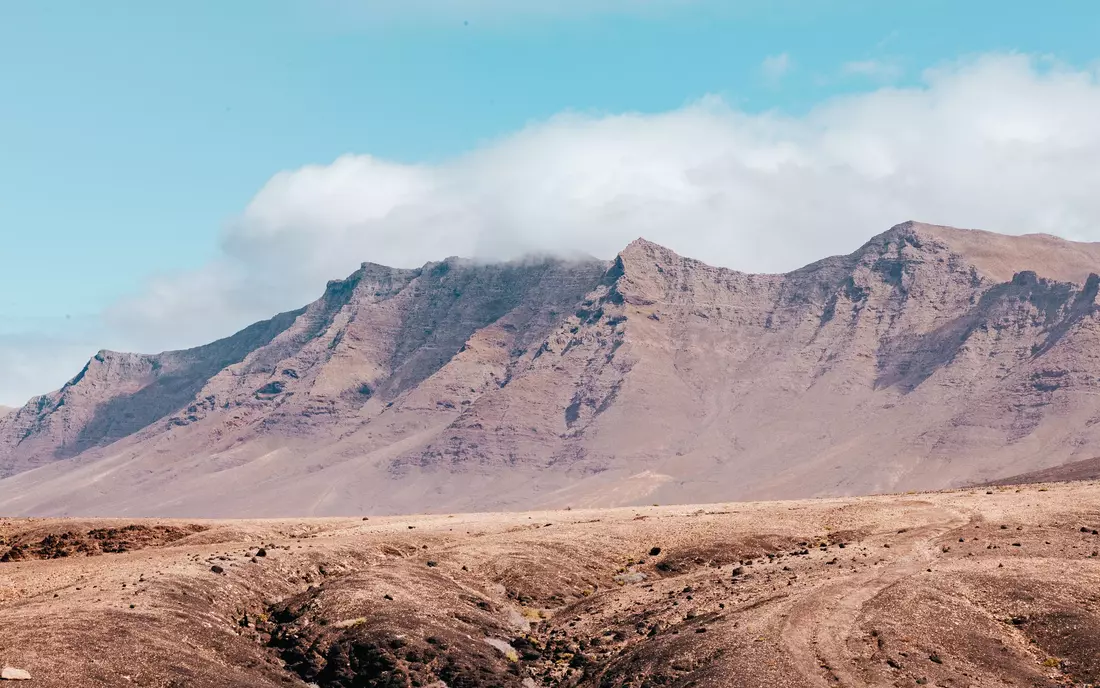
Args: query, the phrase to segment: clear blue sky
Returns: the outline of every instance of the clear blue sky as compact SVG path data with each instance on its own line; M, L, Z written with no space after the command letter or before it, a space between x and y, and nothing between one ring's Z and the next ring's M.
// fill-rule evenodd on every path
M399 0L389 3L349 0L112 0L0 0L0 323L0 330L18 330L42 319L90 317L152 276L197 267L216 255L221 228L275 172L356 152L404 162L437 162L561 111L657 113L712 93L749 112L776 109L796 114L835 94L914 82L925 67L991 50L1047 53L1076 66L1096 60L1100 13L1093 1L931 0L904 2L820 0L764 2L564 0L556 10L522 9L546 4L492 0ZM844 75L844 64L873 61L894 71L892 75ZM783 54L796 67L782 80L767 77L764 60Z

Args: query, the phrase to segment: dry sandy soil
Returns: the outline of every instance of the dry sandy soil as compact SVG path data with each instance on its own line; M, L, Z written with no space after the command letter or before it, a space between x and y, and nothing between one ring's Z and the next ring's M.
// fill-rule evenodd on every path
M342 519L233 521L18 519L0 521L0 664L29 670L33 686L601 686L1084 686L1100 683L1100 482L1081 482L841 499L514 513Z

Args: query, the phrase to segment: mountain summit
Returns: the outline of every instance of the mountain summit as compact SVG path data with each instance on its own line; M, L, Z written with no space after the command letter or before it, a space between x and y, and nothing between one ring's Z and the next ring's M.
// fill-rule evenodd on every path
M489 265L452 258L409 271L366 263L346 280L331 281L318 301L203 347L148 356L101 351L66 386L0 418L0 513L253 516L513 509L821 496L949 487L1047 469L1094 457L1100 434L1100 247L1042 235L1010 236L907 222L873 238L851 255L831 257L786 274L753 275L707 265L640 238L611 261L542 259Z

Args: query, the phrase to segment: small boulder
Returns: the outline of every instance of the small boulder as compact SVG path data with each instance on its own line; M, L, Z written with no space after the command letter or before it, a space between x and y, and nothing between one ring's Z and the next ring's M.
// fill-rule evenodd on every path
M32 677L28 671L22 669L11 667L3 667L0 671L0 680L31 680Z

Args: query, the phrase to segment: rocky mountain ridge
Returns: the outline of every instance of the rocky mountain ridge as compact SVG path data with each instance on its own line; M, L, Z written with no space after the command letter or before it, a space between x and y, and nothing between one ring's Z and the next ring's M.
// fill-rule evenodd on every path
M909 222L881 234L850 255L828 258L784 275L753 275L707 265L643 240L634 241L611 262L540 259L491 266L453 258L412 271L367 264L347 279L331 282L320 300L200 349L147 356L102 352L68 385L0 419L0 512L254 516L497 509L814 496L947 487L1037 471L1093 457L1100 432L1100 247L1039 235L1013 237Z

